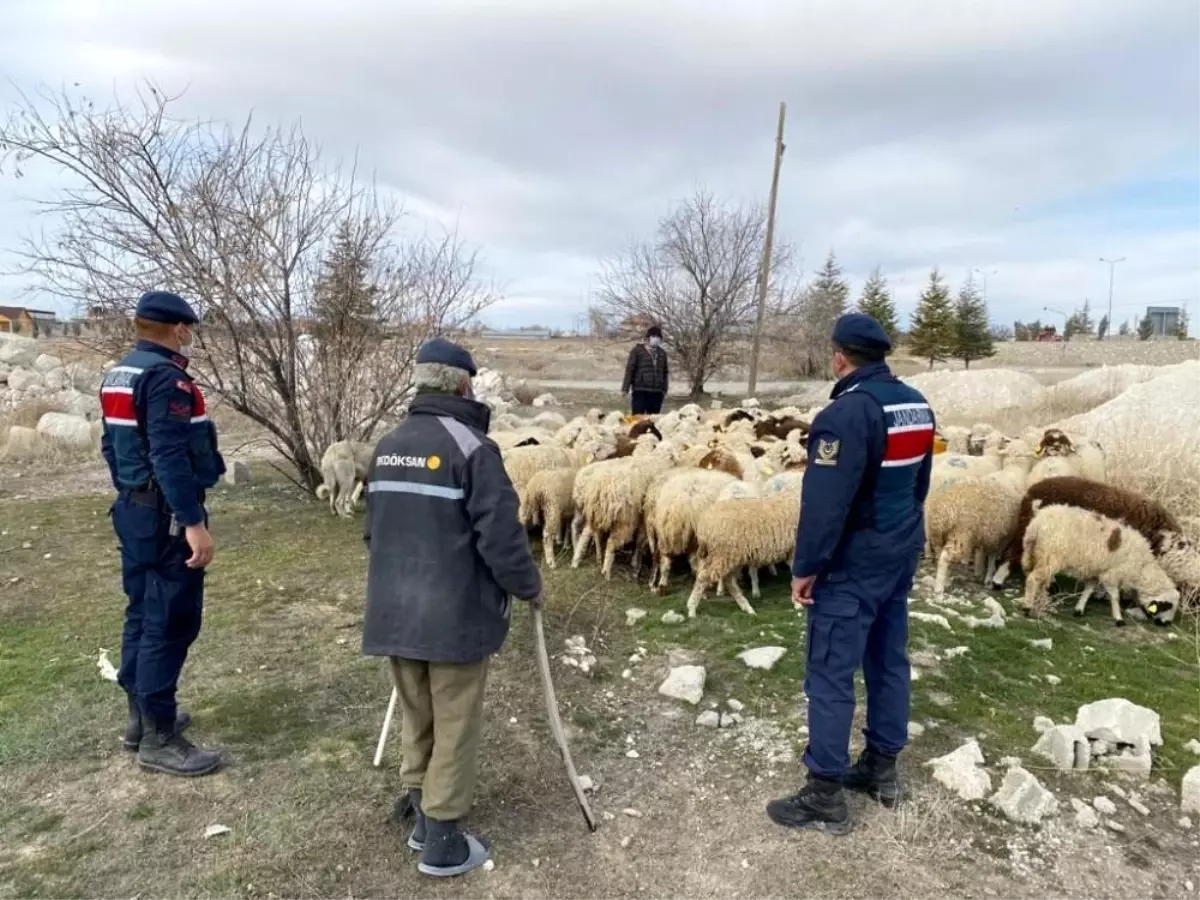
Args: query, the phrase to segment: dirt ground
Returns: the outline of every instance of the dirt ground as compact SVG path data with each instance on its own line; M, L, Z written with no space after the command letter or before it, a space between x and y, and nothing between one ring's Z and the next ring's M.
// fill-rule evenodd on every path
M1013 614L1013 591L998 596L1010 615L1003 629L953 632L914 619L912 649L929 657L961 644L970 652L929 665L914 684L913 720L926 728L904 755L903 770L914 796L893 813L854 798L855 831L845 838L779 830L764 816L764 804L797 788L805 731L803 628L786 599L787 573L767 579L753 620L723 598L708 597L697 620L676 626L659 621L664 611L681 610L691 579L679 571L667 596L655 598L620 565L612 582L601 581L593 562L546 571L547 635L556 658L570 635L582 636L600 664L590 679L557 659L551 664L577 767L599 785L591 800L601 827L588 834L548 731L526 610L515 611L511 637L490 678L479 789L470 825L495 841L494 870L443 883L420 877L403 829L388 821L397 790L398 728L379 770L370 765L390 688L380 662L360 656L364 560L359 524L332 518L326 506L298 493L249 448L252 485L218 488L210 505L219 554L209 576L205 627L185 670L180 702L194 716L193 740L224 748L231 763L221 773L195 782L143 774L119 745L125 702L96 666L102 648L116 664L122 604L105 472L91 459L0 476L0 898L96 896L278 897L391 896L478 897L1190 897L1200 883L1200 822L1181 822L1178 780L1197 761L1183 745L1200 734L1200 635L1192 618L1169 629L1111 628L1104 603L1094 603L1085 619L1026 620ZM1131 781L1106 771L1061 775L1031 755L1035 714L1070 722L1080 703L1121 695L1160 712L1164 737L1150 781ZM1059 797L1060 811L1039 827L1015 826L985 802L962 802L931 780L925 763L973 737L980 740L995 789L1005 774L1002 757L1015 756ZM661 697L656 690L670 665L686 658L708 667L705 698L697 708ZM1104 795L1118 803L1121 832L1076 826L1069 799ZM717 731L696 725L697 713L733 697L746 704L744 723ZM789 648L772 672L748 671L736 653L767 643ZM959 574L954 590L977 610L983 593ZM930 612L924 569L912 601ZM1151 812L1142 817L1116 792L1135 793ZM1030 639L1053 636L1053 654L1031 648ZM1054 381L1072 367L1048 365L1045 378ZM626 621L631 606L648 611L635 625ZM593 392L573 398L588 405L606 395ZM205 838L210 825L225 825L230 832Z

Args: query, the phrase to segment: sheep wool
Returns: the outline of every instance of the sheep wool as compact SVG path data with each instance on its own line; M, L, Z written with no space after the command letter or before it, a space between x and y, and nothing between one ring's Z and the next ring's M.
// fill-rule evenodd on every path
M662 482L654 506L653 518L647 521L648 543L654 547L657 555L656 580L652 580L651 589L655 594L664 591L668 585L672 557L688 554L694 550L696 520L701 512L714 504L727 485L739 483L734 476L719 470L697 469Z
M557 468L538 471L529 480L526 486L521 517L523 523L527 525L541 523L543 527L542 540L545 560L548 567L557 568L555 545L566 541L570 523L574 513L572 494L576 476L579 470L575 468Z
M1114 624L1123 624L1119 601L1121 588L1137 591L1139 605L1158 622L1164 624L1174 618L1180 595L1171 579L1157 562L1146 538L1136 530L1118 521L1085 509L1064 505L1053 505L1037 508L1023 538L1022 565L1026 573L1024 608L1034 613L1048 606L1047 587L1056 574L1065 574L1085 582L1085 591L1076 610L1079 615L1097 582L1103 587L1110 599Z

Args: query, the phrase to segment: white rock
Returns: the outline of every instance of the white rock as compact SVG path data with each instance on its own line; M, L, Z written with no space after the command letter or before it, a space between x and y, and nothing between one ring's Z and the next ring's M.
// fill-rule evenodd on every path
M1029 641L1030 645L1034 648L1048 650L1052 649L1053 644L1052 639L1048 638L1043 639L1033 639Z
M710 401L710 410L719 410L723 408L723 401L718 399L714 399Z
M539 408L558 406L559 402L553 393L544 393L534 398L532 402L532 406Z
M1078 826L1089 829L1097 827L1100 823L1099 817L1095 811L1083 801L1078 798L1072 798L1071 803L1075 813L1075 821Z
M1097 811L1104 815L1114 815L1117 810L1115 803L1106 796L1099 796L1094 799L1092 804Z
M33 369L43 375L51 371L65 368L62 360L52 355L43 353L37 356L32 364Z
M646 610L635 607L631 607L626 610L626 619L627 625L631 626L647 615Z
M1052 761L1060 771L1087 770L1090 764L1090 744L1082 728L1072 725L1055 725L1045 731L1031 751Z
M668 611L662 615L661 620L662 623L668 625L674 625L681 624L686 621L685 616L675 611Z
M732 712L741 713L744 709L744 704L733 698L729 698L727 701L727 705Z
M658 689L658 693L671 698L685 701L694 705L698 704L702 700L706 676L705 667L697 665L685 665L672 668L667 677Z
M907 728L908 734L910 740L923 735L925 731L925 727L919 723L910 721Z
M1128 774L1137 776L1148 780L1151 774L1152 766L1152 755L1148 738L1143 734L1138 734L1135 747L1123 747L1119 753L1102 756L1103 763L1106 767L1119 770Z
M495 868L495 861L492 859L488 859L483 863L482 868L484 872L492 872Z
M1127 803L1136 811L1143 816L1149 816L1150 812L1149 808L1135 798L1131 797L1127 799Z
M1200 755L1200 740L1192 738L1185 746L1186 749L1196 755Z
M1181 811L1186 814L1200 814L1200 764L1191 768L1182 779L1181 788Z
M739 722L740 718L736 714L724 713L720 713L720 728L728 728L733 727Z
M945 615L917 612L910 612L909 617L916 620L938 625L949 631L954 631Z
M1120 833L1124 833L1126 829L1124 826L1117 822L1112 820L1107 820L1104 825L1113 832Z
M635 749L631 749L626 752L625 756L630 759L636 759L640 758L639 752Z
M972 739L956 750L944 756L926 762L925 765L933 768L933 777L944 786L953 791L963 800L978 800L984 798L991 789L991 778L986 769L981 768L985 761L977 741Z
M621 811L625 815L632 818L642 818L642 813L635 808L626 808Z
M57 368L43 374L44 385L48 391L55 392L63 391L70 384L65 369Z
M1002 757L999 763L1002 767L1009 768L1021 765L1021 760L1019 757L1011 756Z
M1043 733L1055 726L1054 720L1044 716L1036 716L1033 725L1034 729L1039 733Z
M4 340L0 340L0 363L5 363L14 369L33 365L39 354L38 345L34 340L17 336L6 336Z
M620 845L623 849L627 849L631 845L632 841L632 837L627 835L621 838Z
M91 424L84 418L64 413L49 412L42 415L37 424L37 432L48 442L67 450L83 450L92 448L92 433Z
M1012 821L1023 824L1037 824L1045 817L1057 813L1058 803L1053 794L1042 786L1034 775L1021 767L1016 766L1009 769L998 791L988 800L992 805L997 807Z
M622 679L627 680L631 679L633 674L632 670L627 668L628 669L623 670L621 674Z
M591 777L587 775L580 775L578 779L580 787L584 792L593 792L595 789L595 783Z
M715 710L707 710L699 715L696 720L696 724L703 727L714 728L720 727L721 715Z
M956 647L950 648L943 652L943 656L947 659L950 659L965 655L969 652L969 648L966 646L960 646Z
M231 832L231 829L226 826L219 824L212 824L214 825L207 826L204 833L204 838L210 838L221 835L226 834Z
M1045 679L1050 685L1055 686L1061 684L1062 680L1060 677L1052 674L1046 674Z
M10 389L16 391L29 391L35 388L44 388L45 384L43 376L39 373L30 369L15 368L9 373L8 384Z
M1178 820L1178 824L1180 828L1187 830L1191 829L1193 824L1191 818L1187 816L1183 816Z
M224 476L225 483L232 485L243 485L251 482L251 475L249 467L246 463L239 461L232 461L227 466L227 470Z
M764 646L744 651L737 656L749 667L764 670L771 670L786 652L786 648L777 646Z
M1139 736L1144 736L1152 746L1162 746L1162 740L1159 715L1152 710L1135 704L1125 698L1109 698L1080 707L1075 724L1089 734L1097 728L1108 728L1124 743L1136 744Z
M1091 754L1094 757L1099 757L1107 755L1113 748L1106 740L1090 740Z

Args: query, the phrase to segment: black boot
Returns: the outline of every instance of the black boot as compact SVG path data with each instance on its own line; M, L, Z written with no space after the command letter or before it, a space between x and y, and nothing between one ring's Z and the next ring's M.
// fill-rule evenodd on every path
M126 751L136 752L139 748L142 735L142 726L140 713L135 700L132 694L127 694L128 710L128 721L123 740L123 746ZM185 730L192 722L189 713L178 711L175 727L178 732Z
M817 778L810 773L805 787L795 795L768 803L767 814L776 824L791 828L812 828L825 831L834 835L848 834L852 827L844 791L840 783Z
M896 757L879 753L868 748L860 756L857 762L845 773L842 783L846 789L866 794L887 808L894 808L903 796L897 772Z
M399 825L403 825L410 817L415 819L414 828L407 841L407 846L411 849L419 852L424 850L427 827L426 820L421 808L422 789L410 789L398 798L393 808L392 821Z
M215 771L222 765L219 751L201 749L192 744L170 725L164 726L149 717L142 717L143 734L138 750L138 762L142 768L168 774L188 777L205 775Z
M490 857L490 844L468 833L461 831L456 820L444 821L426 819L427 834L418 869L422 874L438 877L448 877L462 875L484 864Z

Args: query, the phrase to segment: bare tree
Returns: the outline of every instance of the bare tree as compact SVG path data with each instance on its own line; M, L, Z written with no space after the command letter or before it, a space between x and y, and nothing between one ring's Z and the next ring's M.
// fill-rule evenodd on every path
M199 381L267 431L270 441L310 489L321 481L317 461L326 444L343 437L367 439L380 424L398 417L408 393L415 349L428 337L465 325L497 298L477 277L477 257L453 233L402 240L398 233L403 211L372 185L323 162L320 151L297 126L255 128L249 118L239 129L171 117L176 100L151 85L133 101L98 110L87 96L40 91L36 101L26 96L0 128L0 163L8 162L18 178L28 162L48 163L72 183L53 197L34 201L39 211L56 219L52 234L25 241L23 271L34 276L38 287L117 327L96 330L111 356L126 341L133 302L147 288L176 290L195 304L202 319L194 369ZM371 295L370 310L340 317L328 313L349 298L331 296L329 279L321 276L340 235L357 253L356 285Z
M634 242L622 257L602 265L599 293L602 304L617 319L641 318L651 320L662 327L664 343L672 352L687 379L692 397L702 395L706 381L731 360L738 341L746 337L755 313L755 291L765 235L766 212L759 206L737 206L719 201L702 188L661 218L655 238ZM790 248L777 242L773 252L771 278L784 270L790 262Z

